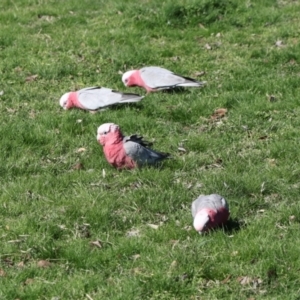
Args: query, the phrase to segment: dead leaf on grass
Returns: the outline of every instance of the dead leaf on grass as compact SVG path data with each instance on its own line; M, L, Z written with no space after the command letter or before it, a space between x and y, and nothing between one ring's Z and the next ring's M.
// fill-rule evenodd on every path
M290 221L294 221L296 217L293 215L292 214L289 218Z
M33 283L34 281L35 280L31 278L27 278L24 283L24 285L28 285Z
M178 147L178 151L183 152L187 152L187 150L186 149L182 147Z
M191 231L193 229L192 226L188 225L182 228L187 231Z
M38 17L39 19L43 21L52 22L55 18L55 17L48 15L43 15L39 14Z
M97 240L95 241L90 242L90 245L93 246L94 246L100 249L102 248L102 244L101 241Z
M31 82L36 80L38 77L38 76L36 73L35 75L31 75L27 77L26 77L25 81L27 82Z
M219 281L217 280L213 281L215 280L207 280L207 282L205 284L206 287L211 287L217 285L219 285Z
M2 269L0 269L0 277L2 277L6 276L6 272Z
M19 268L23 268L25 265L26 264L22 261L18 263L17 266Z
M279 197L279 194L273 193L272 194L265 196L264 200L267 202L272 202Z
M138 259L139 257L140 259L140 254L136 254L131 256L134 261Z
M172 245L172 251L177 244L178 246L179 241L180 240L170 240L170 242Z
M241 285L245 285L251 283L251 279L252 281L251 277L245 276L241 276L237 278L237 280Z
M131 183L130 186L132 189L138 189L142 187L142 183L138 181Z
M206 165L200 168L203 169L218 168L223 168L222 163L222 159L219 158L215 160L212 164Z
M291 65L293 65L297 64L296 60L292 59L289 61L290 66Z
M49 261L45 260L41 260L37 262L37 266L41 268L46 268L51 266L51 263Z
M180 57L178 56L173 56L175 57L171 57L171 60L175 61L180 60Z
M170 268L175 268L177 265L178 264L176 260L175 260L171 263Z
M36 112L33 110L32 109L29 113L29 117L30 119L34 119L36 115Z
M142 269L138 267L137 268L133 268L132 271L134 274L142 274Z
M79 170L84 169L84 165L81 163L75 163L77 164L73 165L72 169L75 170Z
M213 48L207 43L206 43L204 47L205 49L210 50Z
M278 40L275 42L275 46L281 48L279 47L283 47L284 46L282 41L280 40Z
M140 231L137 229L133 229L129 231L126 233L127 238L128 237L139 237L140 235Z
M13 113L17 112L17 109L9 108L6 107L7 112L11 114L15 114Z
M19 239L15 239L17 240L12 240L6 242L8 243L20 243L23 241Z
M231 277L230 273L225 279L221 281L222 284L226 284L229 280L230 282Z
M7 257L2 260L3 262L4 263L9 266L10 266L10 267L14 265L14 262L11 258Z
M87 149L83 147L79 148L75 151L78 153L82 153L86 151Z
M198 77L204 76L206 73L205 71L197 71L195 72L191 75Z
M148 223L147 225L151 228L157 230L159 227L159 225L152 224Z
M226 115L227 111L227 109L225 108L218 108L220 109L216 109L213 114L212 114L210 118L212 122L213 121L223 118Z
M276 161L277 160L268 158L267 160L269 165L273 167L276 166Z
M241 276L237 278L237 281L242 285L248 285L253 284L254 289L255 288L263 282L260 278L255 277L253 278L249 276Z

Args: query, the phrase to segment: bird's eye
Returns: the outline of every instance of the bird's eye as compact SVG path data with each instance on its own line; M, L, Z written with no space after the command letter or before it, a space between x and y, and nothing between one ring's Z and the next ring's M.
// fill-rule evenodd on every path
M107 131L106 131L102 134L106 135L107 133Z

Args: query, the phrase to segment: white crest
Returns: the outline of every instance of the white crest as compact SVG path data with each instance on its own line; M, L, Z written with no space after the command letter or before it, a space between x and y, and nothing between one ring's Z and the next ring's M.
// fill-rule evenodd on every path
M136 70L130 70L132 71L128 71L123 74L122 78L122 82L123 82L126 87L127 85L128 80L132 74L136 72Z
M110 131L110 127L113 126L117 126L116 124L112 123L106 123L102 124L102 125L98 127L97 134L98 135L102 135L108 133Z
M69 96L70 92L66 93L60 98L60 106L64 108L65 109L67 109L66 106Z
M197 231L201 231L203 230L210 219L208 213L204 211L199 211L196 215L194 219L193 225L194 227Z

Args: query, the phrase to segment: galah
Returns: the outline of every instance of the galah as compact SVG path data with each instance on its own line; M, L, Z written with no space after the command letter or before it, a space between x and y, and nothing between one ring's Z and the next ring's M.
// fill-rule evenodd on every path
M170 89L178 87L201 87L207 82L200 82L194 79L176 74L171 71L164 68L153 66L145 67L138 70L133 70L125 72L122 77L122 80L125 86L139 86L144 88L148 93L151 92L161 90Z
M163 153L149 149L150 143L143 140L142 141L143 137L135 135L127 136L123 136L119 126L113 123L105 123L100 126L97 131L97 140L103 147L104 154L107 160L110 164L118 169L126 168L127 169L131 169L145 165L154 165L169 157L169 153Z
M197 199L193 201L191 209L192 215L194 219L193 224L194 228L200 233L205 232L211 229L219 226L226 223L230 215L229 208L227 201L221 196L217 194L212 194L210 195L200 195Z
M129 93L124 93L113 90L108 88L100 87L89 87L73 92L69 92L64 94L60 99L60 105L65 109L69 109L73 107L77 107L84 110L96 110L112 105L122 103L128 103L141 101L140 100L144 97L137 94Z

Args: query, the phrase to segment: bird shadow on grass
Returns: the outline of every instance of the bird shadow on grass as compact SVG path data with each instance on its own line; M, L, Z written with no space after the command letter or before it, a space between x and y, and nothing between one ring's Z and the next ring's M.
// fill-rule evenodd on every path
M242 220L238 220L237 218L234 219L230 218L224 226L223 225L224 230L227 234L231 234L240 230L246 226L246 225Z
M188 92L188 89L186 89L183 87L176 87L167 89L161 91L162 93L166 93L170 94L175 93L181 93Z
M121 104L108 105L110 106L103 107L96 110L89 111L87 112L96 113L100 113L109 110L121 110L125 108L126 106L130 106L134 108L141 109L143 108L143 104L139 103L122 103L124 104L119 103Z

